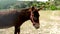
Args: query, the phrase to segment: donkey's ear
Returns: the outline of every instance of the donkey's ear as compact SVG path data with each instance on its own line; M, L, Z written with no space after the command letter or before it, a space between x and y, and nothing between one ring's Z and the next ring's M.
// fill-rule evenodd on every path
M38 11L42 9L43 8L39 8Z
M41 6L38 10L38 11L43 9L44 6Z
M35 9L35 7L33 6L31 8L33 12Z
M34 11L35 9L35 7L33 6L29 8L29 11Z

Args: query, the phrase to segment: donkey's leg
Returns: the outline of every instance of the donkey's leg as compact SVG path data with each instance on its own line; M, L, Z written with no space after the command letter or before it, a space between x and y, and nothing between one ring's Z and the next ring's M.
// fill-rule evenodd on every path
M20 34L20 27L18 27L18 28L17 31L18 29L17 33Z
M14 34L17 34L17 29L15 27L15 31Z
M20 27L19 26L15 26L15 33L13 34L18 34L16 33L20 34Z

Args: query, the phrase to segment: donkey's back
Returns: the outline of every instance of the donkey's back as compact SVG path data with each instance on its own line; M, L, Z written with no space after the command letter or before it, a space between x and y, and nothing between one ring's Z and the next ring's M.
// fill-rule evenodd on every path
M0 10L0 29L3 28L7 28L15 25L16 17L17 19L17 14L15 9L13 10L9 9L11 10L7 9L9 10Z

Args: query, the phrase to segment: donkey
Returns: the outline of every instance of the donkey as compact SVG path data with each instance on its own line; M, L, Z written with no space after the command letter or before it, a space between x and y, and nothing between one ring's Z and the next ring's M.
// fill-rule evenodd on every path
M39 21L39 15L38 11L42 8L38 9L35 7L29 7L31 8L20 9L22 10L17 9L9 10L0 10L0 29L7 28L14 26L15 27L15 31L14 34L20 34L20 27L25 21L30 20L31 20L32 23L35 28L38 29L40 27L39 24L40 26Z

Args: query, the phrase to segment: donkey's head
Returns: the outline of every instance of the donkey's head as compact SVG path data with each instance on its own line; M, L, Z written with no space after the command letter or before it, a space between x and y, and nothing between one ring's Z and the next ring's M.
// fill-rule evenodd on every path
M39 21L39 15L38 11L43 8L36 9L38 8L35 7L31 7L29 11L31 11L30 14L30 19L33 24L33 26L37 29L40 27L39 24L40 26Z

